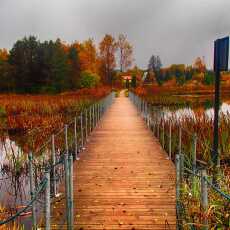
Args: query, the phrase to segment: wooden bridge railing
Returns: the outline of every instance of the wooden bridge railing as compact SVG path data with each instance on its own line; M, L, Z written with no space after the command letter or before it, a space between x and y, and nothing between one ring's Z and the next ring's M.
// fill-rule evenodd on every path
M29 211L33 212L31 218L32 225L31 229L37 229L39 225L38 220L38 216L44 216L44 218L41 222L46 230L51 230L51 207L60 196L65 199L66 205L65 209L66 215L65 219L67 224L67 229L72 230L74 221L73 210L74 203L73 200L73 163L75 159L79 159L78 155L84 148L88 137L93 130L95 128L105 112L113 102L114 98L114 93L112 93L103 99L89 107L80 113L80 116L76 116L70 124L66 124L60 131L52 135L48 141L35 153L30 152L28 160L29 182L31 199L25 207L17 211L17 213L4 220L0 220L0 225L13 225L17 218ZM58 185L64 180L65 182L65 194L58 193ZM44 215L41 211L44 209Z
M197 158L197 146L198 142L197 138L197 134L184 129L180 125L180 121L176 125L176 131L172 132L172 126L174 125L171 120L165 118L163 110L158 108L154 108L151 104L133 93L129 91L129 98L134 104L145 121L148 127L159 141L162 147L168 153L168 158L174 162L176 169L176 200L177 222L177 229L184 229L184 224L187 224L186 213L188 207L187 198L184 194L184 189L188 190L189 199L195 199L200 203L196 206L200 207L200 216L199 223L190 223L190 225L202 225L203 229L209 229L210 226L208 220L209 201L211 194L215 193L222 199L230 201L230 195L224 192L228 185L224 184L221 190L217 185L212 183L212 175L208 175L209 170L207 163L198 159ZM182 142L186 134L186 143ZM189 151L186 145L190 145ZM220 177L220 180L225 176Z

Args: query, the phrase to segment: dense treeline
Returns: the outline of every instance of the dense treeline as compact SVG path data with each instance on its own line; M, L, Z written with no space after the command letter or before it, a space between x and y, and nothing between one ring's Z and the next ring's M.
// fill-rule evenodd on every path
M131 66L132 62L132 47L127 40L126 36L120 35L117 42L111 35L105 35L99 46L99 51L96 47L93 40L89 39L81 43L77 42L71 44L67 44L58 39L55 41L46 41L42 42L33 36L27 37L17 41L9 52L4 49L0 50L0 92L30 93L56 93L68 90L73 90L81 88L89 88L94 87L100 84L111 84L115 75L115 69L117 62L115 57L119 57L119 66L122 66L122 71ZM121 55L115 55L119 50Z
M156 84L160 85L167 84L175 85L193 84L197 85L201 84L210 85L214 84L214 73L206 69L206 66L203 59L197 57L192 66L187 66L183 64L174 64L168 67L162 67L162 62L159 56L152 55L149 61L147 70L140 69L136 66L132 68L133 56L133 48L128 41L126 36L120 34L116 40L112 35L106 34L97 47L92 38L82 42L75 42L71 44L64 43L59 38L55 41L39 41L36 37L30 36L17 41L9 52L4 49L0 50L0 92L29 93L56 93L83 88L90 88L95 87L101 84L108 84L117 87L135 87L144 84ZM123 79L124 75L131 77L131 81Z
M70 88L74 75L71 74L71 66L68 62L72 64L72 62L78 62L77 57L77 50L71 49L67 52L65 52L59 39L55 42L51 41L40 42L34 37L28 37L30 38L25 38L16 42L8 54L8 58L2 61L0 72L0 90L8 92L24 92L28 93L49 92L59 92L63 89L64 90Z
M156 81L155 82L161 85L171 80L175 80L177 85L183 85L188 82L192 80L200 82L203 84L208 85L212 85L214 82L214 72L210 70L207 70L204 61L199 57L194 61L193 65L189 66L187 66L183 64L174 64L166 68L162 68L162 63L160 58L161 57L152 55L149 61L148 68L148 70L147 81L152 82Z

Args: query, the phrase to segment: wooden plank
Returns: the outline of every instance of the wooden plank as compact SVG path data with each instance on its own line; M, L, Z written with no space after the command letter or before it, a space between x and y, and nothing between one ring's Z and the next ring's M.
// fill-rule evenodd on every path
M170 229L176 229L175 194L175 169L173 164L162 149L158 142L147 128L137 111L128 98L121 96L115 102L107 112L98 126L91 135L85 151L80 154L80 161L75 162L74 167L74 229L137 229L141 230L156 229L167 229L167 221L170 225ZM52 229L66 229L65 212L65 201L63 200L56 204L52 211ZM62 185L60 190L65 191Z

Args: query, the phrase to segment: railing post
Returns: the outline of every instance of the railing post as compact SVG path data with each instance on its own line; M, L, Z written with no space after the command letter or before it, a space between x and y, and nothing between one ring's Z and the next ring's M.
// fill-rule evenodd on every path
M93 106L93 128L95 128L96 124L96 117L95 104Z
M197 140L196 133L193 137L193 141L192 156L192 169L194 174L196 173L196 150ZM196 185L195 174L194 176L193 174L192 181L192 195L195 196L196 190Z
M180 181L181 183L180 172L181 167L180 158L180 154L176 154L176 160L175 158L176 168L176 206L177 222L177 229L181 229L179 228L180 226L179 227L180 220Z
M139 105L139 111L141 117L142 115L142 101L140 97L138 97Z
M196 157L197 143L197 136L195 133L193 136L193 143L192 158L192 167L194 174L196 171Z
M147 125L150 130L151 130L151 121L149 113L148 112L147 119Z
M107 99L103 100L103 102L101 106L101 116L102 116L107 108L109 101L108 103L109 98L105 98Z
M65 142L66 154L68 155L69 154L69 150L68 139L68 125L65 125Z
M151 125L153 134L155 137L155 121L153 116L151 116Z
M158 118L157 125L157 137L159 140L160 142L160 123Z
M164 135L165 131L165 128L164 121L163 119L162 126L162 146L164 150L165 144L165 133Z
M97 126L98 118L98 114L97 109L97 107L98 109L97 104L95 104L95 127Z
M31 201L34 197L34 183L33 166L33 162L32 164L33 156L31 151L29 154L29 177L30 185L30 189ZM32 223L33 229L36 229L37 225L36 216L36 207L35 200L32 204Z
M141 118L143 116L142 111L142 101L143 103L142 98L140 98L140 112Z
M75 117L74 120L74 141L75 149L74 153L75 151L74 157L75 159L79 160L78 157L78 146L77 131L77 117Z
M92 110L92 106L90 106L89 109L89 129L91 134L92 128L92 115L91 112L92 114L91 108Z
M94 103L92 106L92 131L94 128Z
M203 216L203 221L204 227L201 229L205 230L208 230L208 220L207 216L208 204L208 196L207 179L207 173L205 169L203 170L201 170L201 205Z
M139 97L137 95L136 98L137 104L138 112L140 112L140 104Z
M143 100L141 98L141 115L143 118Z
M57 195L57 191L56 178L56 167L55 169L56 160L55 145L55 137L53 133L51 137L52 147L52 173L53 179L52 177L53 185L53 191L55 197Z
M45 230L50 230L50 216L51 218L50 211L50 202L51 204L50 199L50 172L46 171L48 172L45 172L45 176L47 181L46 183L45 194Z
M142 100L142 118L144 118L145 112L145 103L143 99Z
M70 229L72 230L74 226L74 217L73 200L73 158L71 154L69 157L69 210L70 214L69 212L70 218L69 216L70 220Z
M85 111L85 139L87 142L88 134L88 122L87 109Z
M70 228L70 211L69 198L70 200L69 196L70 192L69 189L70 191L69 184L69 174L70 172L69 167L68 156L69 155L65 154L64 159L65 176L65 190L66 206L66 213L67 225L67 229L69 230Z
M184 154L180 154L180 175L181 185L183 183L184 179Z
M106 100L102 100L102 102L100 104L100 119L101 119L103 112L103 108L105 104L106 106L107 101L106 103Z
M97 119L97 124L99 122L100 118L100 110L99 112L100 105L100 101L97 106L97 114L98 112Z
M142 100L143 99L139 98L139 111L141 117L142 115Z
M182 152L182 129L180 125L179 128L179 144L178 149L179 147L178 151L179 149L179 154L183 153Z
M171 161L172 157L172 128L171 119L169 122L169 158Z
M101 119L101 114L103 101L102 100L99 104L99 119Z
M83 116L82 111L80 115L80 119L81 133L81 149L83 149L84 145L84 138L83 125Z
M180 155L178 154L176 154L176 197L179 198L180 196L180 181L181 183L180 175L181 177L180 168L181 170Z
M144 117L145 122L146 120L146 103L147 102L143 101L144 105L143 109Z

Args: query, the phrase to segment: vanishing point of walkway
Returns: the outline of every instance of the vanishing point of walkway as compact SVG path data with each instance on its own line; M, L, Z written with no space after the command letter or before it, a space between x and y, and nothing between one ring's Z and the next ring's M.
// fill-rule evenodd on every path
M135 107L128 98L122 95L114 100L115 101L105 114L98 126L93 132L90 137L85 151L80 154L80 160L75 162L74 167L74 229L79 229L83 230L90 229L131 229L135 230L156 229L175 229L176 218L175 203L175 171L173 163L169 160L157 141L148 129L138 113ZM52 229L64 229L58 225L58 217L57 213L64 209L65 202L56 205L53 218L53 225Z

